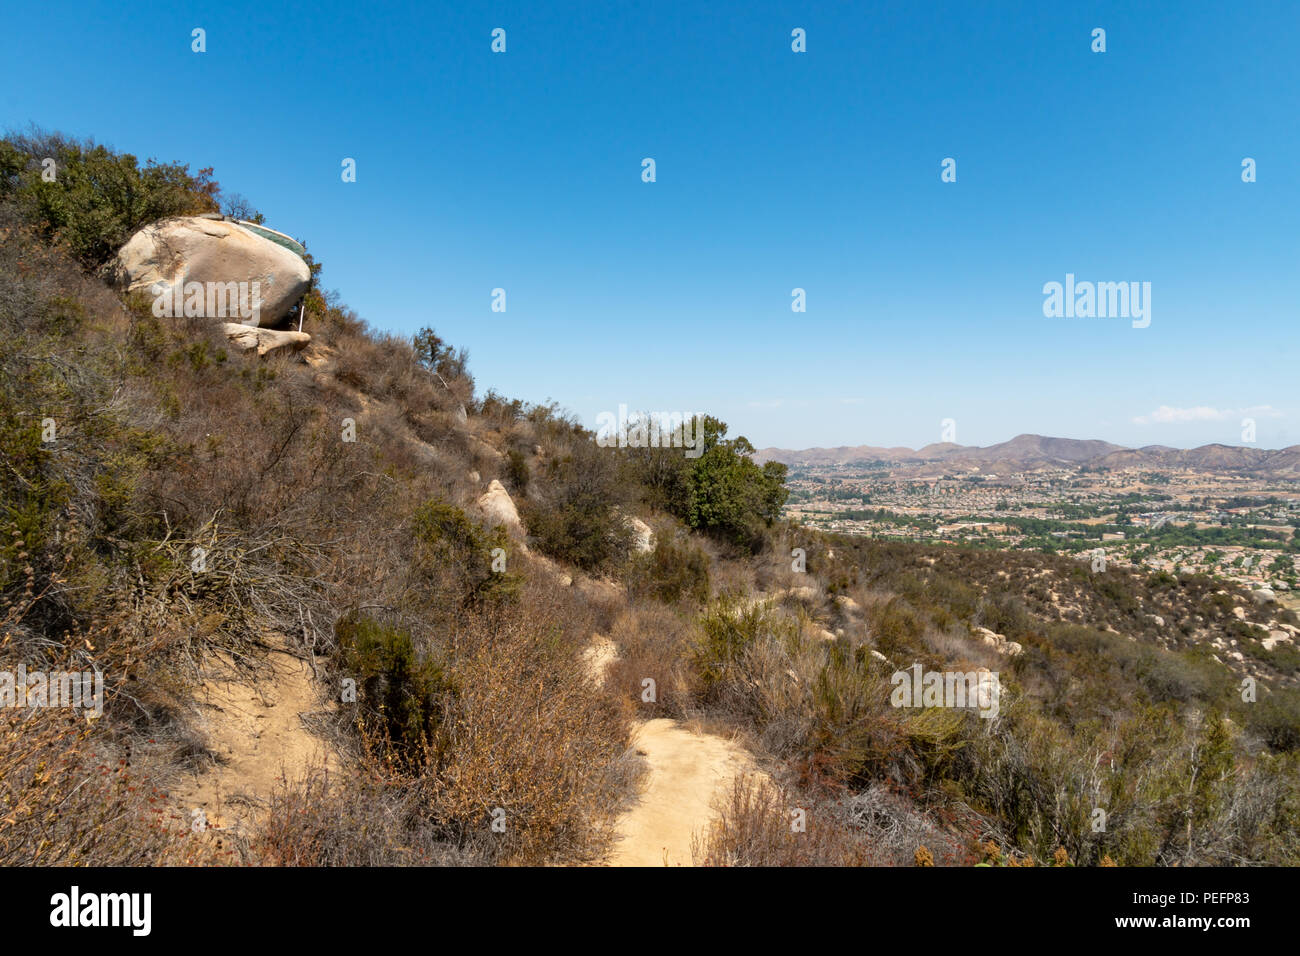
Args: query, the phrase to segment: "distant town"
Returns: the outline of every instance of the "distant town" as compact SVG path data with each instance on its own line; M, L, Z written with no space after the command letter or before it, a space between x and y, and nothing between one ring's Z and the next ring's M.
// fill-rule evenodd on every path
M834 461L833 456L764 450L761 458L788 461L790 494L786 515L812 528L850 534L972 547L1051 551L1149 569L1153 573L1200 573L1253 588L1271 588L1285 605L1300 605L1295 560L1300 550L1300 477L1235 473L1192 467L1151 466L1105 468L1086 462L998 461L1003 470L989 471L971 463L974 457L948 451L943 461L879 460Z

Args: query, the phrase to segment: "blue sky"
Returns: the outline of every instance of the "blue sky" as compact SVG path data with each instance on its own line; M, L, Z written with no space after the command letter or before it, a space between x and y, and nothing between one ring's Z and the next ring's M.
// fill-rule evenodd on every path
M376 327L407 334L426 324L469 352L478 385L531 401L557 400L592 427L603 409L710 410L761 447L937 442L942 418L955 419L959 443L989 444L1026 432L1140 444L1241 443L1241 418L1254 417L1260 447L1300 444L1300 123L1300 3L809 3L737 2L364 4L322 3L11 4L0 41L0 127L37 124L155 159L213 167L224 189L246 195L274 227L303 238L325 266L324 283ZM1151 282L1151 326L1113 318L1044 318L1044 282L1078 280ZM957 182L940 182L943 158L957 159ZM206 29L207 53L191 52L192 28ZM1242 158L1257 160L1257 182L1241 182ZM807 53L791 52L793 28L807 30ZM791 312L792 288L806 289L807 312ZM357 182L341 181L342 158L357 160ZM506 53L491 52L491 30L506 29ZM506 289L507 312L491 312L492 289ZM657 182L641 181L642 158L655 158ZM1106 29L1106 53L1091 52L1095 27Z

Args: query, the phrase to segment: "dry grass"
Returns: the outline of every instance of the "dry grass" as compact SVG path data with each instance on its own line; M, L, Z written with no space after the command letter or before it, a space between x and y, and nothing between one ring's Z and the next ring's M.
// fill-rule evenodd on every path
M618 648L618 655L607 672L606 685L619 700L628 702L638 718L671 717L681 718L693 710L694 676L687 662L691 649L698 638L697 628L689 616L678 609L651 601L629 605L615 622L608 635ZM654 682L654 700L646 700L647 679Z
M123 755L89 725L83 715L63 710L4 710L0 710L0 866L141 866L219 864L234 861L233 851L189 833L190 821L170 806L167 795L151 784L147 775L134 773Z
M697 834L692 843L694 862L701 866L860 866L875 863L868 841L843 826L835 816L815 807L801 806L787 791L754 775L742 775L718 801L716 817L704 834Z

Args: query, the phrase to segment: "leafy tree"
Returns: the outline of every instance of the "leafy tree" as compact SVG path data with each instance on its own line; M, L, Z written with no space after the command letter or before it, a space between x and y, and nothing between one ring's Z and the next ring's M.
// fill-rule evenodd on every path
M727 439L728 425L707 414L687 423L687 434L697 436L702 452L698 457L688 457L681 448L637 448L624 450L632 478L644 489L646 502L669 512L693 527L742 549L760 550L765 529L780 515L789 493L785 485L787 467L773 461L760 466L752 461L753 445L743 437Z
M704 453L693 463L688 484L689 492L685 513L681 515L692 527L712 533L736 545L756 551L761 547L764 529L778 518L788 495L784 484L787 471L785 464L769 462L760 467L752 461L753 445L743 437L726 439L727 424L706 415L701 422L704 438Z

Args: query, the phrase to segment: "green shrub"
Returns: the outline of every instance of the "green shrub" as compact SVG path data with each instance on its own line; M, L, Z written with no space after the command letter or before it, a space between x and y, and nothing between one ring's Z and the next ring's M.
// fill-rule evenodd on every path
M788 635L792 629L788 622L778 620L771 610L761 603L750 603L741 596L729 592L721 595L705 611L700 618L701 636L693 652L693 663L700 680L701 693L707 699L716 695L717 691L734 676L736 667L747 650L762 638L779 635Z
M506 478L512 492L520 496L526 495L528 488L530 476L530 471L527 456L521 450L512 448L508 452L506 458Z
M752 461L753 447L744 437L726 440L727 425L707 415L697 427L703 429L705 452L693 462L689 484L689 497L684 518L690 526L713 534L737 546L756 552L762 547L764 529L779 517L788 494L785 484L786 465L770 461L760 467Z
M352 613L340 618L335 627L341 675L357 680L360 729L368 745L381 750L384 761L395 770L411 773L439 765L446 744L440 725L450 696L455 694L455 686L439 663L418 657L410 632Z
M0 142L0 194L14 197L27 218L45 237L65 244L82 264L95 269L107 262L137 229L162 218L219 211L219 185L212 180L212 169L204 169L191 176L188 166L174 163L161 164L149 159L142 168L134 156L59 135L39 132L23 136L10 136ZM44 159L54 160L55 180L47 181L42 175Z
M508 552L510 543L507 533L500 527L488 529L470 519L463 510L442 500L434 499L423 505L413 517L413 532L417 546L416 566L429 576L448 579L466 606L513 597L519 587L519 576L512 572L493 570L496 549Z
M590 438L579 438L549 458L543 470L544 488L523 504L521 516L542 553L590 571L611 567L624 560L630 550L633 534L619 510L628 495L619 481L616 461L611 453L599 447Z
M1300 691L1288 688L1276 690L1247 708L1246 727L1261 737L1269 747L1278 752L1300 751Z

